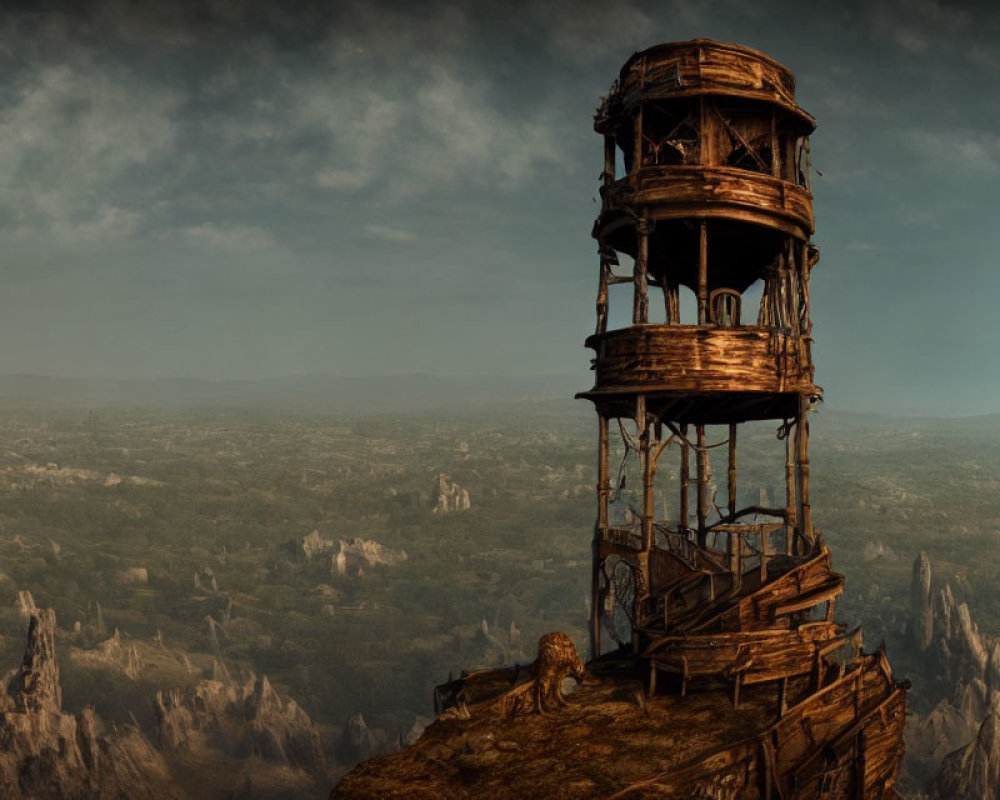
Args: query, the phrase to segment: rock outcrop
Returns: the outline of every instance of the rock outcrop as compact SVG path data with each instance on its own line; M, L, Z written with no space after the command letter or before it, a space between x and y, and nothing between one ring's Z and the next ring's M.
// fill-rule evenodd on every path
M442 472L438 477L438 498L434 513L448 513L468 510L472 507L468 491L454 482L448 474Z
M350 542L340 539L338 552L333 555L332 560L331 572L336 575L355 574L363 573L364 567L374 567L378 565L393 566L407 559L407 553L402 550L392 550L375 541L356 538Z
M21 666L7 675L0 697L0 796L14 800L18 798L103 799L142 796L161 798L179 798L183 796L172 786L166 764L134 725L106 730L92 708L85 708L78 717L62 712L62 695L55 647L56 635L55 613L50 609L35 609L30 616L26 647Z
M924 659L930 684L932 675L950 693L925 716L912 715L906 727L906 770L917 784L931 776L927 788L933 798L993 798L995 794L978 794L985 779L991 774L997 779L1000 767L1000 749L991 754L990 749L1000 740L995 734L996 721L990 721L1000 713L1000 641L980 632L966 603L958 601L950 583L935 585L930 560L922 551L914 562L911 581L910 610L906 631L908 643Z
M334 544L332 540L324 539L317 530L313 530L310 534L302 538L300 544L301 550L306 559L310 560L318 556L323 555L329 552L333 549Z
M996 644L994 639L981 633L973 620L968 604L958 601L949 582L937 588L933 586L931 565L926 553L921 552L914 563L911 584L910 614L907 624L907 637L911 646L918 652L932 654L932 666L936 668L941 678L951 685L968 682L973 679L985 680L991 652ZM1000 679L1000 655L998 655L998 679Z
M259 759L263 762L300 768L312 774L325 775L327 766L318 731L305 711L292 700L283 700L266 677L251 677L241 685L215 680L202 680L187 689L174 689L156 693L155 707L160 745L167 750L179 753L194 753L207 748L218 749L231 756Z
M965 747L952 753L945 758L938 773L933 777L928 785L928 790L931 800L1000 800L1000 703L994 703L984 719L974 740Z
M914 562L912 571L910 605L911 614L908 624L908 637L912 645L920 652L925 652L930 645L933 638L934 626L932 601L931 596L931 566L927 553L922 550Z

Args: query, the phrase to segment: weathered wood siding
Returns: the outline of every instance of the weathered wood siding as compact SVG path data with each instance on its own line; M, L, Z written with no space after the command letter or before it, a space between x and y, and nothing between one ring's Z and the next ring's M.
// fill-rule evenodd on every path
M794 113L810 133L816 127L813 118L799 107L795 100L795 84L793 75L787 68L763 53L748 47L705 40L653 48L626 64L620 77L619 102L623 108L629 109L646 100L707 94L750 99L778 105Z
M693 217L702 218L711 217L745 221L770 226L802 238L812 235L814 228L811 193L802 186L767 175L735 167L713 166L644 166L602 190L604 211L623 211L627 208L647 206L653 219Z
M620 388L624 390L709 392L728 391L783 393L815 393L807 343L801 338L764 327L748 326L730 328L682 325L640 325L588 337L587 346L596 350L595 369L597 390Z

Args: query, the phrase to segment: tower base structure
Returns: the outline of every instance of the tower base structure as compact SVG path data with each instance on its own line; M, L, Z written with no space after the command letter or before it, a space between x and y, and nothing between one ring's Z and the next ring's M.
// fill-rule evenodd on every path
M834 617L845 579L832 569L831 554L814 524L810 498L809 415L823 394L814 381L809 281L820 254L814 244L807 140L816 123L795 102L793 76L781 64L750 48L702 39L653 47L630 57L595 115L595 128L605 139L600 212L594 226L600 263L593 351L594 386L579 396L593 402L598 420L597 518L593 534L589 660L581 673L576 653L543 653L533 665L473 672L436 688L436 720L413 747L362 765L342 780L335 797L670 798L677 800L882 800L893 797L902 754L908 683L896 681L884 651L863 652L860 629L849 630ZM772 421L782 448L768 463L780 473L770 479L740 477L737 455L748 422ZM553 663L583 682L567 699L553 688ZM625 313L615 310L616 291L627 290ZM713 482L713 454L724 481ZM609 330L609 325L631 317L631 325ZM752 300L758 304L756 316L743 313ZM569 641L559 633L541 641Z

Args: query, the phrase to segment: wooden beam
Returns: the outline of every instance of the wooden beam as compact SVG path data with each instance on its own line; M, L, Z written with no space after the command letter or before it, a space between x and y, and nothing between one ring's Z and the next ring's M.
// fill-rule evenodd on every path
M667 325L680 325L679 296L679 284L675 281L667 280L664 285L664 290L666 318Z
M728 489L729 511L731 516L736 515L736 500L737 488L736 484L737 472L737 425L733 423L729 425L728 470L727 476Z
M799 420L796 428L797 432L799 483L800 496L799 505L801 510L800 517L803 535L811 542L813 538L813 529L811 507L809 496L810 466L808 447L809 426L808 415L810 404L809 396L800 395L799 402Z
M777 128L777 112L772 109L771 116L771 127L770 131L771 149L771 167L772 175L777 178L781 178L781 155L779 151Z
M647 282L648 262L648 240L651 226L646 218L642 218L636 223L637 247L637 255L634 262L633 280L634 284L633 317L633 324L643 324L648 322L648 286Z
M652 510L650 504L652 497L652 489L650 447L650 426L646 408L646 396L641 394L636 397L635 418L637 429L638 446L642 484L642 495L643 501L641 523L641 550L637 557L636 577L638 582L635 591L633 620L636 629L644 624L647 610L650 586L649 554L652 547L653 530L652 525ZM633 648L637 649L634 635Z
M643 129L643 107L641 102L636 110L634 119L633 140L633 150L632 169L628 172L633 173L642 168L642 151Z
M592 571L590 621L590 650L592 658L600 658L600 616L601 612L600 595L601 541L607 534L609 522L608 513L610 490L609 445L609 429L607 417L599 413L599 447L597 493L598 497L598 517L592 547Z
M710 477L710 468L709 453L706 447L706 434L704 425L696 425L697 441L697 468L698 496L697 511L698 545L703 549L706 545L707 515L710 502L708 495L708 488Z
M609 258L605 253L601 253L599 283L596 305L596 334L604 334L607 329L609 306L609 280L612 276L611 264Z
M707 220L702 219L700 223L699 232L699 252L697 289L698 325L706 325L708 321L708 293L707 262L708 258L707 243L708 238L707 229Z
M616 180L616 149L614 137L610 134L604 135L604 159L603 182L606 187Z
M681 439L680 454L680 488L678 529L683 533L689 526L689 499L690 465L689 448L687 436L688 426L685 424L680 426Z
M797 523L795 481L795 472L793 442L793 432L788 431L785 439L786 449L785 472L786 498L786 554L794 555L796 550L795 531Z

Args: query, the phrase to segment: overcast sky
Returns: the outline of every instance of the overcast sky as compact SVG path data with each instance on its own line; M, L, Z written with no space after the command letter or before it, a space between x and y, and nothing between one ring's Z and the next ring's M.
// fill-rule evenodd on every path
M591 234L603 142L592 130L593 110L630 53L660 42L703 36L755 46L786 64L797 77L799 101L819 122L812 144L817 235L823 258L812 276L817 372L830 408L886 411L983 413L1000 411L1000 188L1000 11L933 0L875 0L824 4L818 12L799 2L545 2L333 3L123 2L1 5L0 37L0 371L66 376L250 378L302 374L579 374L581 390L591 385L583 339L593 328L597 259Z

